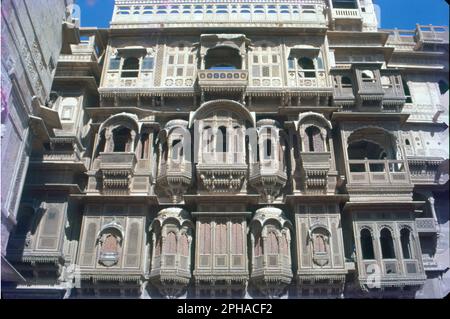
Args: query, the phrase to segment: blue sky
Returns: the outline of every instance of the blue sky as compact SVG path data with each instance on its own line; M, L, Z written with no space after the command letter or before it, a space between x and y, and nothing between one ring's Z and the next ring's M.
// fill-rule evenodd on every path
M449 25L449 8L447 3L443 0L375 0L374 2L381 7L381 18L382 28L414 29L416 23L424 24L443 25ZM112 15L114 0L75 0L81 9L81 22L82 26L96 26L102 28L108 27Z

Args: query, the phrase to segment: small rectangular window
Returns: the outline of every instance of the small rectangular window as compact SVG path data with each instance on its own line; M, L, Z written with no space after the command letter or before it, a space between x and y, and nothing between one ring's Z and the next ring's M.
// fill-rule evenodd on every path
M172 55L169 56L168 64L174 64L174 56Z
M272 55L272 63L278 63L278 56L276 55Z
M257 64L258 62L258 57L259 56L255 55L253 57L253 63Z
M121 59L117 57L114 57L110 59L109 68L109 70L119 70L120 66L120 63Z
M177 76L183 76L183 68L177 68Z
M193 64L194 62L194 56L193 55L189 55L188 58L188 64Z
M270 77L270 68L268 66L264 66L262 69L263 77Z
M268 62L268 56L267 55L263 55L262 58L262 63L267 64Z

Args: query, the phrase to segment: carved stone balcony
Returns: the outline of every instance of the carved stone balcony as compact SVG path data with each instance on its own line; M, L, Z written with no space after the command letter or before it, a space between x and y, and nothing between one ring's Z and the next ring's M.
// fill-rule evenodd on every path
M409 170L405 161L401 160L349 160L347 168L347 190L354 195L358 194L364 197L369 195L384 194L388 192L395 193L395 200L405 200L410 198L410 194L413 186L410 177Z
M192 162L183 162L169 161L166 163L162 163L160 167L160 171L158 172L157 181L158 186L164 189L165 192L171 197L174 202L178 202L186 191L190 184L192 180Z
M244 90L248 84L248 70L198 70L198 81L200 88L204 91L215 91L223 89L229 90L240 91Z
M331 25L332 28L335 29L337 24L345 26L345 27L349 26L356 25L361 28L362 24L362 17L361 13L359 9L336 8L330 8L329 13Z
M433 234L437 233L437 228L436 221L432 218L416 218L415 223L416 221L416 226L418 233L427 234Z
M417 44L415 49L421 49L425 45L429 44L433 45L437 44L446 45L448 46L449 42L449 34L448 27L442 26L436 26L428 25L430 26L420 25L416 25L416 32L415 37Z
M327 192L328 184L328 174L330 170L331 166L331 152L301 152L300 155L301 164L298 166L301 167L300 176L300 180L302 187L303 191L308 194L322 194Z
M280 164L276 161L269 161L262 163L254 163L250 166L249 179L249 183L255 188L256 188L266 201L270 203L277 197L281 190L285 186L287 179L287 175L280 166Z
M290 257L279 254L268 254L260 256L254 258L254 263L250 279L258 285L266 285L275 284L275 283L281 287L283 287L291 282L293 275L289 258Z
M424 185L443 184L440 180L441 178L439 170L440 165L444 162L444 159L440 158L411 157L408 158L408 163L411 176L411 180L414 184L419 185Z
M380 270L380 276L378 284L379 288L396 287L403 287L408 286L419 287L425 283L426 276L422 268L420 270L419 261L415 259L411 259L400 261L396 259L382 259L381 261L373 260L366 260L358 262L358 276L361 287L365 290L368 288L368 284L371 282L370 279L376 269Z
M133 173L136 162L136 157L134 153L120 152L114 153L100 153L100 169L102 181L102 189L103 193L120 195L118 194L128 194Z
M348 184L369 184L373 185L380 184L409 184L410 182L409 174L405 169L404 161L400 160L349 160L349 173Z
M177 295L181 289L189 284L191 277L191 273L189 266L188 257L175 254L171 255L168 254L154 257L152 264L153 266L149 275L149 279L157 285L162 286L167 290L172 287L174 291L172 292L165 292L169 295Z

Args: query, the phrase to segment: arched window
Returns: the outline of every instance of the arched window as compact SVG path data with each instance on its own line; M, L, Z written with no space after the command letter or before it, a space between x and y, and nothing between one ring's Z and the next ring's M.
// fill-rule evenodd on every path
M279 249L278 240L275 233L272 230L270 233L269 231L267 238L267 242L268 254L271 255L278 255L279 253Z
M255 257L262 256L263 254L263 244L261 235L260 234L256 237L255 242L255 246L254 251Z
M406 228L403 228L400 233L401 244L402 248L403 258L405 259L409 259L413 258L411 243L411 238L410 230Z
M222 126L221 125L218 129L216 143L216 150L219 152L224 152L224 153L228 152L227 137L227 131L226 127Z
M325 235L321 234L316 234L314 235L313 244L314 254L321 253L326 253L327 251L326 243L326 239Z
M174 232L170 232L166 235L165 242L165 246L164 253L167 255L175 255L177 252L177 242L176 235Z
M230 47L223 46L215 48L208 50L208 51L205 57L205 69L219 70L242 69L242 59L239 53L239 51Z
M155 246L155 251L154 253L155 257L159 257L161 254L162 247L161 242L161 235L159 234L156 239Z
M211 127L208 126L203 129L203 136L204 150L209 153L212 152L213 152L213 145L214 137L213 132Z
M290 256L289 251L289 244L288 239L286 235L286 233L283 233L281 238L280 241L280 251L283 255L288 256Z
M324 142L323 142L320 130L316 127L315 126L311 126L306 129L306 133L308 137L308 144L309 152L323 152L324 150Z
M396 258L395 255L394 244L391 232L388 228L383 228L380 234L380 240L382 252L382 258L385 259L392 259Z
M314 62L311 58L305 57L303 57L298 60L298 63L300 72L300 76L306 78L315 78L316 76Z
M227 225L223 222L219 222L216 224L215 231L215 253L218 254L226 254L227 252Z
M373 243L373 241L371 233L368 229L362 229L360 233L360 237L362 254L362 258L365 260L371 260L375 259Z
M141 136L141 151L140 158L143 159L148 159L149 151L149 134L147 133L143 133Z
M272 140L271 139L267 139L263 141L264 149L264 159L268 160L272 158L273 150Z
M137 78L139 74L139 70L140 68L139 66L140 62L138 58L133 57L129 57L125 59L123 63L121 77L124 78Z
M235 153L239 153L242 152L242 132L240 127L239 126L235 126L234 129L234 150Z
M183 155L183 148L182 141L179 139L177 139L172 141L171 153L172 157L171 155L172 160L177 161L181 160Z
M446 81L442 80L441 80L437 83L439 84L440 94L443 95L447 93L449 89L449 85Z
M130 152L131 150L131 144L132 142L131 133L130 129L124 127L120 127L113 130L113 134L114 148L113 152Z
M186 234L182 234L180 238L180 251L182 256L189 257L189 240L187 235Z
M99 240L100 246L99 262L105 266L109 267L114 265L118 262L119 258L119 254L122 240L120 233L114 228L110 228L103 231Z
M402 81L404 92L406 99L406 103L412 103L411 93L409 87L408 83L403 79Z

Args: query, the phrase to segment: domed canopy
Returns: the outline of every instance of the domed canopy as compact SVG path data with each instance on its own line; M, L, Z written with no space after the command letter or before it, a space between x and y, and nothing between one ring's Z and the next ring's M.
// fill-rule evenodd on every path
M189 127L192 127L196 120L207 118L210 114L216 111L228 111L234 113L241 119L249 123L251 127L256 127L255 114L250 112L249 112L247 108L240 103L232 100L222 99L224 100L217 100L209 101L201 105L195 112L191 113Z

